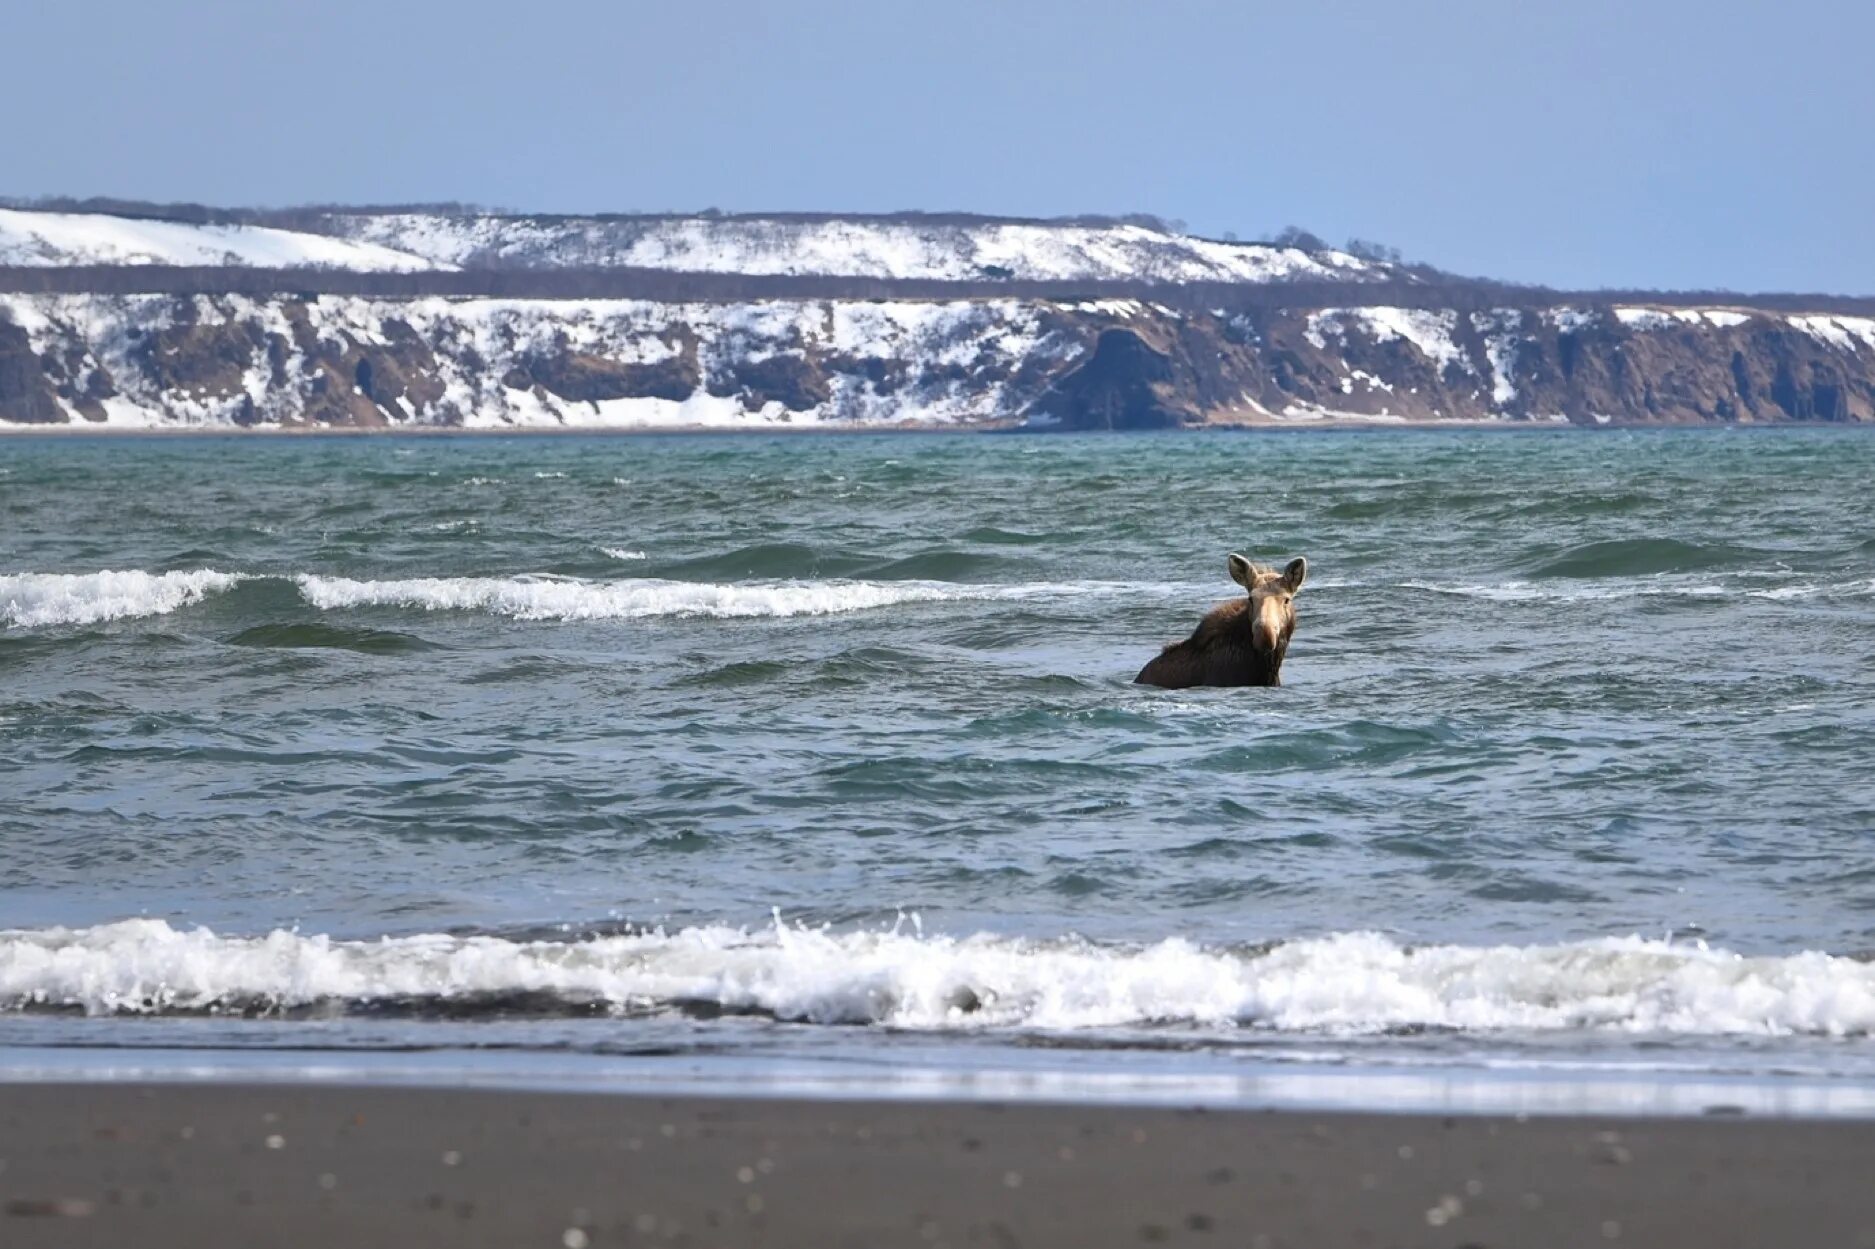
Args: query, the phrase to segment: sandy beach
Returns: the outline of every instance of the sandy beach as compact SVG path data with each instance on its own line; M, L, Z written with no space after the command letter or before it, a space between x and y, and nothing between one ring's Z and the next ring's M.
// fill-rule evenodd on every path
M0 1088L0 1242L16 1249L43 1246L403 1245L525 1246L1024 1247L1178 1244L1246 1246L1577 1246L1619 1244L1672 1247L1875 1244L1874 1125L1858 1122L1756 1120L1728 1114L1681 1120L1454 1117L952 1103L743 1100L380 1087L33 1084Z

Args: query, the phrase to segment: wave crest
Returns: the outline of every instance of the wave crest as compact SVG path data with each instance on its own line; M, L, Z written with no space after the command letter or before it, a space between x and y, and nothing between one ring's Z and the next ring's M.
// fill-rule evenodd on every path
M1457 583L1408 580L1399 587L1443 595L1510 603L1576 603L1658 598L1711 599L1733 597L1773 601L1854 599L1875 596L1875 580L1823 581L1799 581L1783 585L1765 585L1761 579L1732 578L1728 580L1654 577L1608 581L1604 583L1564 582L1536 582L1518 579L1497 582Z
M531 578L421 578L390 580L359 580L303 574L296 578L302 597L322 610L378 606L414 607L429 610L486 611L523 620L627 619L665 616L774 617L829 614L911 603L1028 597L1047 592L1052 587L977 585L923 581L883 582L837 580L723 584L645 578L599 583Z
M1763 958L1636 937L1542 946L1409 948L1372 933L1341 934L1256 949L1215 949L1174 938L1138 947L978 936L958 938L777 928L757 933L716 926L569 941L423 935L353 942L283 931L250 938L174 929L161 920L130 920L94 928L0 932L0 1010L71 1009L97 1014L223 1011L261 1013L315 1008L365 1011L391 1001L413 1010L456 1013L479 1002L527 1000L571 1013L703 1010L758 1013L797 1022L925 1029L1087 1029L1162 1024L1348 1034L1427 1028L1464 1030L1607 1030L1638 1033L1848 1036L1875 1033L1875 965L1819 952Z
M81 574L39 573L0 574L0 623L28 627L63 624L91 624L108 620L166 614L231 588L244 578L238 575L204 569L158 573L130 570Z

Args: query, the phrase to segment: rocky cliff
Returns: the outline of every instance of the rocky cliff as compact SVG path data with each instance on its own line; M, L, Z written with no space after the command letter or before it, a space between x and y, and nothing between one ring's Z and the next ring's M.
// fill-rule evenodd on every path
M590 426L639 427L937 424L1144 429L1226 423L1437 420L1564 421L1576 424L1875 420L1875 320L1850 316L1583 303L1482 308L1370 306L1232 311L1177 308L1138 300L773 300L745 303L323 296L0 294L0 421L35 426Z

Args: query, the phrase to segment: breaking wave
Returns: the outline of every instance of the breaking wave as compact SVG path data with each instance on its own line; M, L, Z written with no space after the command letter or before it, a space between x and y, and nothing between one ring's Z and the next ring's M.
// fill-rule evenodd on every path
M660 578L590 580L544 575L362 579L306 573L281 577L200 569L157 573L134 570L79 573L0 573L0 626L78 625L168 614L245 583L294 586L303 601L320 610L399 606L430 611L480 611L522 620L561 621L686 616L729 618L813 616L920 603L1058 598L1114 593L1152 599L1220 597L1208 583L1078 581L1069 583L956 581L929 577L767 577L743 581L695 581ZM1797 580L1781 585L1758 579L1731 581L1666 576L1591 582L1512 580L1468 583L1411 580L1397 583L1400 589L1508 603L1576 602L1658 597L1704 599L1735 597L1774 601L1845 600L1875 597L1875 580ZM649 558L643 549L601 547L610 560L641 563ZM1358 587L1364 582L1318 579L1316 590ZM934 569L894 566L883 573L930 572Z
M166 614L231 588L244 578L237 575L205 569L156 573L133 570L75 574L53 573L0 573L0 623L28 627L64 624L91 624L109 620Z
M484 611L524 620L624 619L667 616L782 617L839 613L901 604L1034 597L1073 588L1056 586L969 584L922 581L880 582L849 580L765 582L736 584L691 582L645 578L600 583L540 578L427 578L375 580L302 575L295 579L306 602L325 610L374 606L398 606L433 610Z
M1402 588L1452 596L1502 602L1534 602L1568 603L1653 598L1712 599L1734 597L1772 601L1854 599L1875 596L1875 580L1793 582L1785 585L1768 584L1761 578L1730 580L1651 577L1596 583L1542 583L1518 579L1495 582L1459 583L1408 581L1401 583Z
M1861 1036L1875 1032L1875 965L1819 952L1764 958L1637 937L1555 945L1406 947L1373 933L1351 933L1261 947L1209 948L1177 938L1139 947L996 937L924 937L900 930L840 933L777 926L757 932L715 926L566 940L424 935L349 941L277 930L264 937L229 937L140 918L91 928L0 932L0 1009L135 1013L362 1013L386 1009L456 1015L515 1001L565 1013L740 1012L804 1023L926 1029L1074 1030L1162 1025L1347 1035L1418 1030L1607 1031L1688 1035Z

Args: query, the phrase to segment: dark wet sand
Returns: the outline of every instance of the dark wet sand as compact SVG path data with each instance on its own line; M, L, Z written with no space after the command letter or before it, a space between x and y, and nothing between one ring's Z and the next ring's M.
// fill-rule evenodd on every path
M175 1085L0 1085L0 1245L204 1249L216 1246L553 1246L674 1245L876 1249L889 1246L1087 1247L1108 1245L1333 1246L1673 1247L1875 1245L1875 1124L1715 1117L1688 1120L1534 1119L1011 1105L745 1100L425 1089Z

